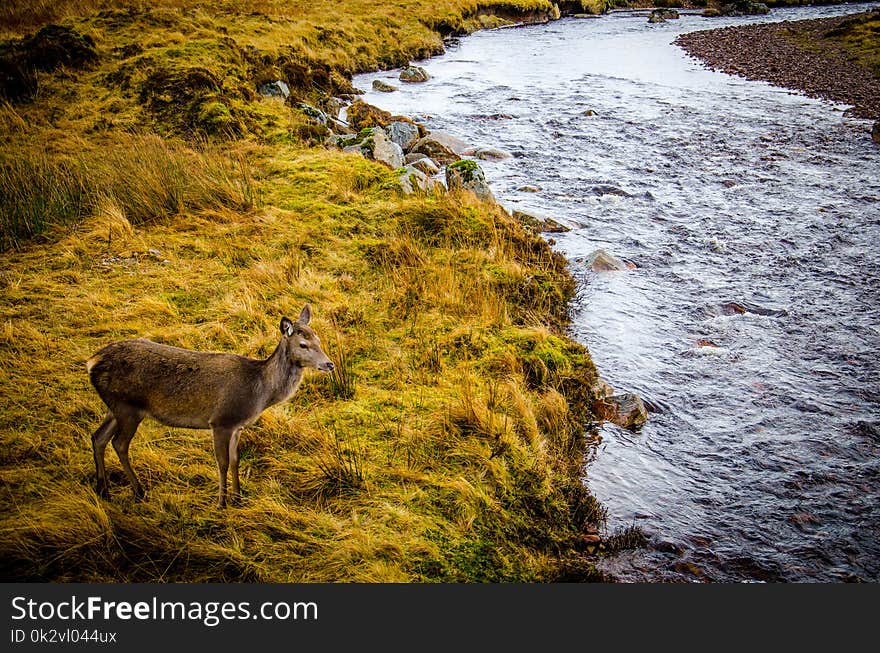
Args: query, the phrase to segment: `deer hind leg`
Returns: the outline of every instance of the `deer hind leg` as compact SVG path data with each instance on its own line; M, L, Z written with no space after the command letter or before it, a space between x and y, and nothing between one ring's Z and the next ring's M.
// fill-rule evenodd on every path
M227 495L227 477L230 461L230 447L232 438L237 429L213 427L213 435L214 451L219 473L218 486L218 508L225 508ZM236 459L236 469L237 467L237 457Z
M143 417L142 413L132 410L117 411L116 420L119 426L112 440L113 446L116 452L132 488L134 498L138 500L143 499L145 495L144 491L133 470L129 458L129 445Z
M228 448L231 477L231 482L230 501L237 503L240 498L239 467L239 455L238 448L241 429L237 429L232 434L230 438Z
M107 445L117 428L117 423L113 414L108 412L102 423L92 435L92 443L96 472L96 490L99 496L103 498L109 498L109 490L106 476L105 465L105 451Z

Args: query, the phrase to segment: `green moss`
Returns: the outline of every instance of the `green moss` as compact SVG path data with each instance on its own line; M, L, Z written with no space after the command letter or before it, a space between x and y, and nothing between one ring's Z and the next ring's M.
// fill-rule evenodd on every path
M465 159L460 160L448 165L448 168L458 172L464 182L469 182L473 180L476 172L479 168L478 164L471 160Z

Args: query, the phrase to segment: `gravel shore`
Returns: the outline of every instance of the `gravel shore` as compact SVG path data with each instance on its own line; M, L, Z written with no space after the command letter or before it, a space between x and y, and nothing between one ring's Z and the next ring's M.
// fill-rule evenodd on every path
M851 51L846 50L834 36L834 32L846 26L856 15L839 17L731 27L694 32L680 36L675 42L689 54L705 62L710 68L756 80L765 80L775 85L802 91L808 95L853 105L852 113L860 118L880 119L880 78L869 69L855 60ZM877 12L859 16L878 17Z

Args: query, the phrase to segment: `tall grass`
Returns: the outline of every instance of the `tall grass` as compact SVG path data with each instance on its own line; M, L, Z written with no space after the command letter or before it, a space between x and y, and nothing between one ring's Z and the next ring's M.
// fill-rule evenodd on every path
M107 206L108 200L130 224L141 224L169 218L182 212L225 208L248 210L256 205L256 193L249 167L242 159L234 160L218 151L208 149L199 151L183 145L172 144L156 136L142 136L106 149L90 149L71 157L50 155L34 146L12 151L0 150L0 250L18 247L29 240L44 235L52 228L71 225L91 216L99 205Z

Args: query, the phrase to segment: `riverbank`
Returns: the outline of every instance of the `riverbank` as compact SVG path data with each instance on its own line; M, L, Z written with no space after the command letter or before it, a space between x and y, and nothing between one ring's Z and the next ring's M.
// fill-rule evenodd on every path
M0 350L3 354L0 475L3 479L0 576L17 581L434 582L597 580L596 551L628 544L625 535L604 531L604 509L584 488L585 432L597 420L592 408L602 387L588 351L566 335L574 283L565 259L500 208L465 192L403 194L396 171L372 160L323 148L327 126L316 124L313 106L331 114L354 97L350 72L391 66L441 50L443 32L480 24L475 3L451 1L380 9L366 2L291 8L289 3L259 3L259 14L245 4L166 2L149 9L116 8L112 2L20 4L2 17L7 101L0 110L0 184L4 188ZM107 456L112 499L96 496L90 437L102 417L102 404L89 385L83 361L107 342L138 335L188 348L267 356L276 342L279 317L296 315L304 302L312 303L314 326L340 370L333 376L309 374L292 402L269 411L241 436L244 502L221 513L214 509L216 474L207 433L144 423L132 445L132 462L149 497L134 503L118 462ZM533 17L552 4L536 1L496 3ZM48 19L62 25L41 31Z
M880 51L876 34L880 27L880 13L875 11L847 16L767 24L737 26L694 32L680 36L675 42L692 56L703 61L712 69L804 92L808 95L851 105L855 116L877 120L880 116Z

